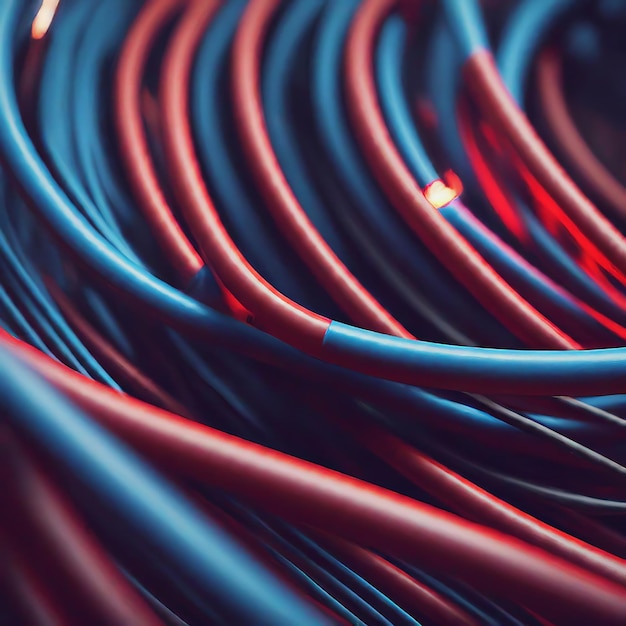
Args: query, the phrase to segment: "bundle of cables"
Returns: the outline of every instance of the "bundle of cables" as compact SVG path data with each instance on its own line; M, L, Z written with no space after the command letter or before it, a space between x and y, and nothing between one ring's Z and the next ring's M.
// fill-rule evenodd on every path
M91 626L170 625L620 625L626 624L626 131L625 3L605 0L4 0L0 1L0 466L2 470L0 608L2 624Z

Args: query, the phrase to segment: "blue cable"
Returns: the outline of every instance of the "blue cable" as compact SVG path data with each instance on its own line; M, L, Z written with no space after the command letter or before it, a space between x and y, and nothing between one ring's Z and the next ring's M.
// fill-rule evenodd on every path
M67 18L58 20L59 32L51 40L44 62L40 85L39 110L39 128L46 153L54 160L55 167L67 191L95 227L124 255L137 262L136 255L123 239L116 227L112 227L101 215L98 209L84 191L75 173L79 170L75 153L71 145L70 116L62 113L72 111L70 95L73 78L71 61L76 53L77 37L81 30L81 24L89 17L91 10L89 3L80 3L75 10L69 11Z
M380 33L375 53L375 63L378 94L388 127L403 156L407 166L421 187L425 187L439 177L415 128L405 96L402 75L403 55L407 42L407 26L403 18L395 12L386 19Z
M441 4L447 18L457 46L462 58L467 59L476 53L489 47L489 42L479 5L476 0L441 0Z
M524 100L524 89L532 61L546 33L561 15L581 0L545 0L541 2L535 2L531 0L523 0L514 9L508 18L501 36L496 57L499 71L502 78L509 91L518 104L522 104Z
M66 400L30 370L12 352L0 347L0 406L5 417L13 427L43 448L87 490L109 514L120 520L136 545L143 544L146 557L169 574L171 584L209 616L217 611L239 623L292 626L295 614L300 624L327 624L327 620L275 579L273 575L252 558L222 530L202 515L179 493L124 445Z
M393 373L394 380L409 382L418 374L422 379L436 381L437 387L460 390L477 390L486 386L491 389L498 388L502 394L523 394L528 392L524 385L533 384L533 395L581 395L598 385L609 393L611 389L620 390L626 373L621 370L626 366L625 349L617 348L571 351L512 350L462 347L416 341L382 335L333 321L326 332L324 356L343 363L348 359L355 359L361 363L378 368L382 377Z
M430 61L425 68L428 95L435 110L438 122L437 127L437 133L452 168L463 181L465 189L478 189L478 184L464 149L460 134L457 113L458 92L461 86L461 60L445 19L438 19L435 23L432 37L426 53Z
M106 75L111 57L120 46L126 31L136 11L134 3L124 0L110 0L99 3L83 30L83 36L79 44L76 61L76 77L73 83L75 109L74 124L78 131L73 133L78 163L81 168L85 184L96 206L106 212L107 221L113 226L117 223L126 227L134 234L141 229L136 228L140 223L138 212L132 209L131 202L121 187L118 175L112 170L110 160L106 157L105 148L110 141L107 131L107 94L97 87Z
M14 51L11 46L19 9L18 0L7 0L0 8L0 103L4 132L0 133L0 146L7 163L48 223L76 253L105 279L173 323L199 332L219 344L253 356L275 359L278 353L289 354L286 346L262 333L220 315L168 286L118 254L78 215L69 200L42 165L20 121L12 85ZM575 389L582 391L596 386L605 394L618 391L626 374L626 349L616 349L570 352L565 356L559 352L499 350L451 346L388 338L333 322L326 333L323 356L346 358L346 354L357 357L360 369L376 369L381 376L413 382L419 380L438 387L489 389L496 385L515 392L568 395Z
M347 266L354 266L354 261L346 247L342 237L330 218L329 213L311 180L306 173L306 167L289 123L291 117L289 83L297 64L298 48L323 8L326 0L296 0L287 6L278 23L269 42L263 65L261 85L266 123L271 142L281 167L289 184L308 216L329 246Z

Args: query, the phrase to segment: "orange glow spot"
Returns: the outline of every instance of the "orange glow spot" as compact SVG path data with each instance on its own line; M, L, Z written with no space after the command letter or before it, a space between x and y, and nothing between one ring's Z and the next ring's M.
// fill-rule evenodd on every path
M32 24L31 35L33 39L38 40L42 39L47 33L56 13L60 0L42 0L41 6L34 19Z
M445 174L446 182L441 179L437 179L427 185L424 190L424 195L431 205L436 209L443 208L459 197L462 190L462 185L460 179L452 172L450 171Z

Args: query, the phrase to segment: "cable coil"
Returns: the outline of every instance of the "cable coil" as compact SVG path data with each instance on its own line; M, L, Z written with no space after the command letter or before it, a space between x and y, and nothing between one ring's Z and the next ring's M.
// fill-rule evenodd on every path
M0 513L3 554L0 614L6 624L271 625L626 624L626 257L624 210L622 37L626 13L619 3L578 0L440 0L3 0L0 7L0 399L4 504Z

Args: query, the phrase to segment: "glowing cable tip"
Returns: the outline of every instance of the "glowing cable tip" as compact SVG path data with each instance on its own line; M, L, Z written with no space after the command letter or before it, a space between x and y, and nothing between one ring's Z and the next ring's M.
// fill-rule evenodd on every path
M47 33L55 16L60 0L43 0L41 6L34 19L32 24L31 33L32 38L36 40L42 39Z
M424 190L424 195L431 205L436 209L442 208L454 201L459 195L458 191L450 187L441 179L437 179L426 186Z

